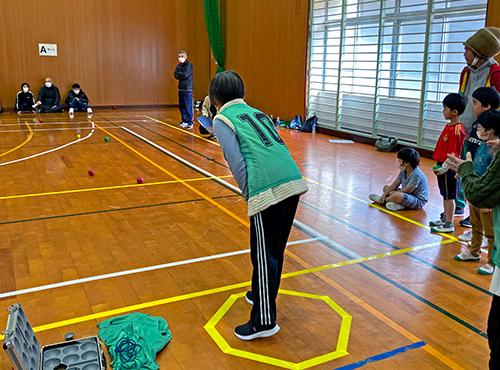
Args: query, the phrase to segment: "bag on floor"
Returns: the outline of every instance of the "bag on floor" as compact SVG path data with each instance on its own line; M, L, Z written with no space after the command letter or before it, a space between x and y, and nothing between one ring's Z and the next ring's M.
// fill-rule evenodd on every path
M300 130L302 132L312 132L313 130L313 126L317 124L317 121L318 119L316 115L314 115L309 118L301 125Z
M388 137L382 136L375 142L375 146L378 151L388 152L392 152L396 151L397 147L398 139L394 137Z
M293 129L300 129L302 125L301 120L301 119L300 115L296 115L294 119L292 120L288 126L288 128Z

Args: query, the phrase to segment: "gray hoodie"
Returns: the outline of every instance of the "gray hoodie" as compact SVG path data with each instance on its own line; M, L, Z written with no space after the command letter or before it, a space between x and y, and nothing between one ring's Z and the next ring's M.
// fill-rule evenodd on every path
M472 94L477 88L486 86L487 79L491 65L498 64L493 58L489 58L477 69L469 67L470 71L470 75L468 79L466 87L463 95L467 100L467 104L464 113L460 116L460 120L463 125L466 136L466 139L468 139L470 135L472 125L475 121L476 117L472 111Z

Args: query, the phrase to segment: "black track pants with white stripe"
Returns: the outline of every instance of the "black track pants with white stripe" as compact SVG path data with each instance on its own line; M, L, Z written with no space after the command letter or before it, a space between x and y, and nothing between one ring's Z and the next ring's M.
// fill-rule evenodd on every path
M251 259L253 267L252 284L252 293L253 307L251 313L251 319L253 323L262 326L274 325L276 321L276 300L280 284L284 257L284 253L295 215L299 200L299 194L288 198L277 204L272 206L250 218L251 225L250 232Z

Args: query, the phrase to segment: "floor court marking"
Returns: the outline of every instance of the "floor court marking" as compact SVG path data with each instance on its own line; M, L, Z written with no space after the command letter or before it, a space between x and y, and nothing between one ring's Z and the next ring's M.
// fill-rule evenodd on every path
M218 204L218 203L214 201L210 198L206 197L201 193L187 184L182 183L184 184L184 185L194 191L198 194L205 198L222 210L235 218L234 216L236 216L243 224L247 224L247 223L231 212ZM178 179L175 175L171 174L166 170L152 161L148 158L144 156L136 150L125 143L119 139L115 136L108 133L108 135L110 135L127 147L145 159L149 162L153 164L160 169L173 177ZM239 285L241 284L237 284L235 285ZM102 130L105 131L106 133L106 130Z
M303 177L306 181L309 181L318 185L334 191L346 196L364 203L370 206L377 208L382 211L406 221L427 229L431 229L430 228L415 221L400 215L396 213L373 204L368 203L368 202L344 192L334 188L325 185L321 183L311 179ZM186 133L186 131L182 129L145 115L144 117L170 127L181 131ZM458 242L461 242L456 238L448 234L444 233L436 233L436 235L440 235ZM211 141L193 133L187 132L189 134L209 142L212 144L220 146L220 144Z
M314 206L300 199L300 203L328 217L373 239L385 245L397 250L399 248L391 244L380 238L375 236L364 230L348 222L338 218L330 214L325 212ZM439 267L413 254L409 254L410 257L454 279L488 295L492 296L494 294L487 290L462 278ZM452 242L452 240L448 239Z
M352 199L356 200L378 209L384 212L408 222L426 229L430 229L431 228L420 223L409 218L403 216L394 212L381 207L381 206L371 203L359 198L344 192L337 189L323 184L314 180L304 177L305 180L311 182L315 184L343 195L347 196ZM461 242L458 239L451 235L444 233L434 233L435 235L439 235L447 238L457 242Z
M220 287L181 295L162 299L138 304L92 314L39 326L33 329L37 332L65 326L111 316L129 312L136 310L152 307L213 294L250 286L252 281L245 281L247 282L238 283ZM393 256L410 252L416 250L430 248L442 244L450 243L447 240L438 242L380 254L361 258L359 259L348 260L331 264L296 271L283 274L282 279L299 276L307 274L344 266L353 265L371 260ZM4 338L1 334L0 340Z
M36 193L17 195L6 196L0 197L0 200L22 198L27 198L31 197L44 196L64 194L95 191L116 189L137 187L158 185L180 183L180 180L170 180L168 181L155 182L149 183L137 184L119 185L106 187L65 190L53 192L40 193ZM193 182L197 181L212 180L218 176L214 176L213 178L208 178L206 177L200 178L187 179L181 180L187 182ZM218 177L223 178L232 177L232 175L223 175Z
M202 192L190 185L175 175L147 157L134 148L129 145L122 140L117 137L104 129L102 130L129 149L163 172L175 179L190 190L197 194L222 211L242 224L249 228L250 227L249 223L238 216L222 205L215 201L211 198L207 196ZM100 128L97 124L96 127Z
M29 124L26 122L24 122L29 131L29 135L28 138L26 138L24 142L13 148L5 152L0 154L0 157L4 156L20 148L26 144L32 139L33 135L33 131ZM19 132L18 130L17 132ZM2 132L3 134L3 131Z
M184 260L157 265L150 266L100 275L77 279L39 286L13 291L2 293L0 295L0 299L24 294L74 285L95 281L124 276L161 269L179 266L217 259L249 253L249 249L236 251ZM299 240L287 243L287 246L307 243L319 240L319 238L309 238L307 239Z
M463 325L474 332L484 336L483 332L461 319L445 310L419 295L406 288L400 284L367 267L366 269L380 278L388 282L404 292L417 299L441 313L450 318ZM294 225L304 228L314 235L325 238L329 244L341 250L349 256L356 258L361 258L361 256L347 248L327 237L297 220L294 220ZM173 155L172 153L158 145L139 135L128 129L124 130L128 132L150 144L157 148L163 149L162 151L170 155ZM195 166L187 160L182 159L183 162L187 164L195 167L208 175L212 175L208 172ZM225 183L236 191L241 192L238 188L229 184L223 180L216 180L222 183ZM451 242L455 242L457 238L447 238ZM287 253L286 249L284 253ZM181 158L175 155L174 155L176 157Z
M55 127L53 128L33 128L34 133L35 132L51 132L58 131L56 132L63 131L75 131L76 129L85 130L90 130L93 128L89 127ZM22 130L4 130L0 131L0 133L11 133L28 132L28 130L24 130L20 129ZM107 126L109 127L104 126L104 128L110 129L114 129L119 128L116 126Z
M343 287L332 280L323 274L317 274L318 277L325 282L336 289L350 299L379 319L413 342L420 342L419 338L380 312ZM464 369L440 352L428 345L425 346L421 348L424 349L442 362L454 369ZM296 260L301 261L300 263L307 268L311 269L310 265L295 255Z
M193 136L210 143L210 144L215 145L220 147L220 144L196 134L193 132L187 131L184 129L178 127L161 121L145 115L144 117L148 118L149 119L180 131L186 134Z
M3 166L27 160L40 156L56 151L77 143L87 139L91 137L93 134L95 130L95 126L94 122L91 122L92 126L92 129L90 133L86 136L82 138L75 141L70 142L61 146L54 148L50 150L38 153L30 156L7 162L0 163L0 166Z

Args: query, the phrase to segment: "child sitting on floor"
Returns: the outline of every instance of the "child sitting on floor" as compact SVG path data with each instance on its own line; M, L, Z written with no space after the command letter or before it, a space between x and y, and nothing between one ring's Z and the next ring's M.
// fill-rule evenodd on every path
M401 170L394 182L390 185L385 185L383 189L383 194L380 196L376 194L370 194L368 199L380 204L385 204L389 210L396 211L406 208L411 209L421 209L427 203L429 195L428 190L428 183L426 177L418 167L420 160L420 156L418 152L411 148L404 148L399 151L397 155L398 160L397 167Z

